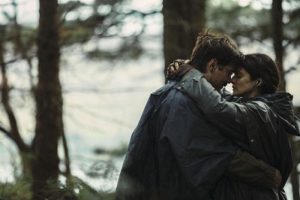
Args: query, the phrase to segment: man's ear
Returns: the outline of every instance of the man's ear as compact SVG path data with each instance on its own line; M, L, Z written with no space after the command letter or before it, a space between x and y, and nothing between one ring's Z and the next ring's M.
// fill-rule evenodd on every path
M207 66L207 70L210 72L214 72L216 70L217 66L217 60L216 59L212 59L208 61Z

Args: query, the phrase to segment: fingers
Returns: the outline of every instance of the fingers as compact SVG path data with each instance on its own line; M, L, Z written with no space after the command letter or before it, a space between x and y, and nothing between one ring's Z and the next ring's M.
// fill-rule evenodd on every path
M184 64L190 64L191 61L188 59L186 60L184 60Z
M170 64L167 70L167 75L170 77L176 76L177 71L178 71L180 66L178 62L177 61L179 60L175 60L174 62Z
M179 69L179 63L177 62L175 62L172 68L175 72L176 71Z
M183 70L181 69L184 64L186 64L190 63L190 60L178 59L174 60L168 67L167 70L166 74L167 72L167 77L168 79L172 79L177 77L177 79L179 75Z

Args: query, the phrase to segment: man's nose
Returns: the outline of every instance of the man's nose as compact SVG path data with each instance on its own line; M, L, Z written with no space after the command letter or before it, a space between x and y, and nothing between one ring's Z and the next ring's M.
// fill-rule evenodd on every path
M232 83L232 79L231 76L228 76L226 82L228 83Z
M235 81L235 77L231 77L230 79L230 83L232 83L232 85Z

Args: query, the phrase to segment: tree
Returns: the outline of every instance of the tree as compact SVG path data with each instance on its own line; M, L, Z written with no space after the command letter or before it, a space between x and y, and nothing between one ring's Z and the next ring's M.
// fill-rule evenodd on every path
M162 11L164 19L163 43L165 63L164 74L166 74L166 68L174 59L181 58L185 59L189 57L194 46L198 33L204 29L206 21L205 13L206 7L206 1L204 0L198 1L200 0L163 0L163 7Z
M9 123L0 127L0 131L6 135L15 144L20 154L23 171L23 175L33 176L33 188L34 200L48 196L47 190L49 185L46 184L52 181L52 186L56 186L57 177L59 173L70 175L70 170L66 142L64 135L62 115L63 108L60 82L59 81L59 67L60 47L69 47L73 45L87 43L96 38L100 39L110 37L121 37L122 33L109 30L112 29L122 29L123 19L128 16L135 16L141 19L149 15L156 14L157 11L146 13L133 10L122 10L121 1L103 1L95 0L95 2L90 4L81 3L80 1L69 1L64 4L58 5L57 1L52 2L40 1L40 17L37 44L35 40L37 32L36 28L17 23L17 5L16 0L12 0L12 4L4 4L13 8L14 13L4 13L8 23L0 26L1 34L0 50L1 77L1 101ZM36 119L35 117L36 128L33 141L27 144L23 138L18 125L19 124L14 112L17 108L13 104L10 98L10 92L18 90L13 84L9 85L9 77L7 74L7 66L23 60L28 64L31 90L26 95L30 93L34 94L33 104L36 104ZM124 37L117 52L107 52L97 49L87 52L85 52L88 58L123 58L119 55L126 56L138 56L141 52L141 48L139 42L139 37L143 31L143 27L138 33ZM65 152L66 172L60 172L58 167L59 159L57 153L58 140L62 136ZM90 7L94 10L89 17L83 19L79 17L75 19L67 20L67 15L71 12L75 12L83 7ZM38 73L37 77L32 72L32 68L36 67L31 60L38 57ZM108 12L102 11L108 9L112 12ZM5 58L13 58L10 60L5 60ZM7 49L11 46L13 50ZM37 85L35 79L37 78Z
M272 31L273 45L275 56L275 62L276 62L279 69L279 70L281 81L279 88L280 90L285 91L286 87L284 75L283 60L284 55L283 38L283 15L282 0L273 0L272 2L271 15Z
M286 88L285 73L283 65L284 53L283 41L284 37L283 28L283 15L282 0L273 0L272 3L271 13L273 46L275 54L275 60L277 64L279 70L281 82L279 86L279 90L284 91L286 91ZM291 145L294 161L294 162L290 178L291 178L292 189L293 193L293 199L296 200L300 200L299 187L299 181L298 172L297 168L299 160L297 160L296 151L297 151L296 146L296 142L292 136L290 138Z
M13 40L14 36L9 36L8 30L10 29L8 25L2 25L0 29L1 36L0 41L0 54L1 76L1 102L4 108L8 121L9 125L8 129L1 127L1 131L16 144L21 160L22 166L22 171L24 175L30 177L31 175L31 160L30 162L31 154L31 150L29 145L25 143L23 139L19 130L18 122L16 118L15 113L10 101L10 93L11 89L7 75L7 65L15 60L6 62L4 58L6 53L5 46L5 40ZM16 26L16 14L12 17L13 21L13 26ZM14 0L13 2L14 7L16 7Z
M63 107L61 87L59 79L59 62L60 54L58 20L58 4L57 0L50 1L46 0L40 0L40 13L38 33L37 43L38 47L38 82L35 95L36 99L36 133L33 142L33 162L32 167L33 181L32 188L34 200L45 199L49 194L47 182L52 182L55 186L59 172L58 141L63 131L63 121L62 117L63 111Z

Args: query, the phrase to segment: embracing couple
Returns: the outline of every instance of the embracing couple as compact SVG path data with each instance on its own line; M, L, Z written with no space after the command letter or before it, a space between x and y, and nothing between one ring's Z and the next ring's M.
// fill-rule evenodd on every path
M205 33L198 36L189 61L176 61L169 66L168 73L168 83L161 88L151 94L140 120L132 135L127 153L121 171L116 191L116 200L255 200L285 200L286 196L283 188L292 169L292 155L288 138L289 134L300 135L293 111L291 94L276 91L279 84L279 76L276 64L269 56L260 53L243 55L232 40L228 36ZM226 92L223 88L230 81L233 86L233 94Z

